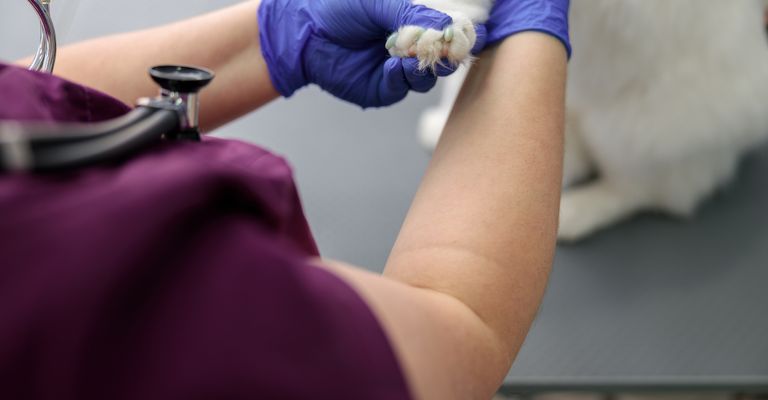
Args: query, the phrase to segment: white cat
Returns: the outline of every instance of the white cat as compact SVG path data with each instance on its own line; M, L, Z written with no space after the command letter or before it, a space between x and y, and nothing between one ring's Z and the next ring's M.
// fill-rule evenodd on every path
M579 239L643 210L656 210L683 217L690 216L702 200L732 178L741 155L768 138L768 47L764 21L765 0L573 0L571 4L571 31L574 53L569 65L564 190L561 203L559 239L569 241ZM421 141L430 148L434 148L465 73L449 78L441 105L423 114L420 130ZM453 12L459 3L479 4L478 0L450 1L430 0L428 6Z

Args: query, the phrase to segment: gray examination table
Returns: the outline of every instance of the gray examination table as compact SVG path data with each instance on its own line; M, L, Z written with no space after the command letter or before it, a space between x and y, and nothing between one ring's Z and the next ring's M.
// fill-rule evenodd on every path
M546 389L587 389L592 390L651 389L716 390L744 392L755 391L768 392L768 146L745 160L738 178L732 185L705 204L694 221L682 222L658 216L643 216L599 235L577 246L559 246L554 271L541 312L506 382L509 391L534 391Z

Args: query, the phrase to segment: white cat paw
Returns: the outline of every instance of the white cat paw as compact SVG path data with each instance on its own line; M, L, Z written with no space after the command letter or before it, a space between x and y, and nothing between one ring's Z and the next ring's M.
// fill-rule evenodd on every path
M598 221L602 218L597 214L601 212L592 205L585 196L569 196L567 192L561 197L560 212L560 217L558 231L558 241L565 242L576 242L586 237L592 233L597 229Z
M573 242L581 240L601 229L620 221L635 213L643 204L636 195L621 190L599 180L574 188L565 190L561 196L560 211L560 222L558 230L558 241L563 242Z
M419 60L419 70L433 69L446 58L452 67L471 60L471 50L475 44L477 38L474 26L470 19L460 14L448 14L453 18L453 23L442 30L428 29L410 25L401 27L398 31L390 35L386 43L386 48L391 56L400 58L415 57Z

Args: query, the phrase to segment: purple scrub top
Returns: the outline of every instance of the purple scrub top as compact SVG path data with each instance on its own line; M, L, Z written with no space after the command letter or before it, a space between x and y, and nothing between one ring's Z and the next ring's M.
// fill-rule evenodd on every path
M0 399L309 399L358 400L410 399L404 378L381 326L359 295L337 277L310 264L318 252L305 219L289 165L281 158L249 143L208 138L200 142L161 143L127 161L56 174L0 174ZM125 104L96 91L50 76L0 64L0 120L92 122L116 117L130 110Z

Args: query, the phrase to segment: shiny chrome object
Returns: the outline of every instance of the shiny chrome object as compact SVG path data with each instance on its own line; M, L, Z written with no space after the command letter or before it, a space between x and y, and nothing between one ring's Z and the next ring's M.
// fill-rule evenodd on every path
M40 42L37 51L33 60L28 69L50 73L52 73L55 62L57 49L57 45L55 29L50 14L50 0L27 0L37 14L40 21Z
M139 105L149 107L176 110L179 115L179 131L168 139L182 139L199 140L199 91L213 80L215 75L212 71L204 68L178 65L161 65L150 68L149 72L150 76L161 88L159 97L139 99Z

